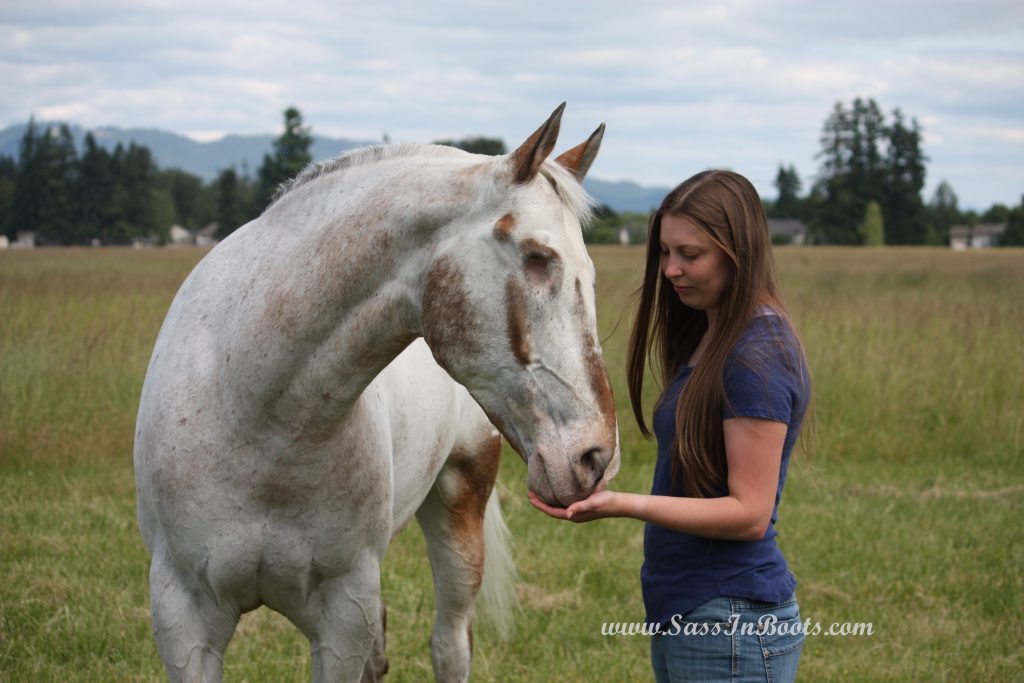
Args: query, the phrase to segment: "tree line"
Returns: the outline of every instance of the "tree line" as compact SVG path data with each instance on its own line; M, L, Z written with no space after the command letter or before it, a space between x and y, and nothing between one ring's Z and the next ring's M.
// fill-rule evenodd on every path
M810 241L821 243L859 245L948 245L951 226L959 224L1007 223L1001 244L1024 245L1024 203L1013 208L997 203L982 213L961 210L954 190L946 180L941 181L927 203L922 196L928 159L921 149L922 129L916 118L908 120L898 107L887 117L874 99L855 98L849 107L838 101L823 124L820 142L818 177L805 195L801 196L802 183L794 165L780 165L775 180L778 195L775 201L765 203L769 217L798 219L807 224Z
M126 244L138 239L167 242L171 226L176 224L195 231L211 224L217 224L216 238L222 238L259 215L272 200L280 185L300 172L311 160L312 134L297 107L284 110L284 129L252 178L233 167L221 170L213 181L204 184L199 176L177 169L159 169L149 148L131 143L127 148L119 143L111 152L99 145L91 132L86 134L81 151L77 149L68 125L38 126L32 118L20 142L18 159L0 155L0 232L13 240L19 231L34 232L39 243L61 245L88 244ZM470 137L459 140L440 140L435 143L453 146L475 153L495 155L507 153L503 140L484 137Z
M167 240L170 226L177 223L193 231L216 222L220 239L255 217L268 205L280 184L295 175L311 161L312 134L298 109L291 107L284 111L284 128L253 178L232 168L222 169L210 184L183 170L158 168L149 149L134 143L107 151L88 133L79 152L67 125L39 127L32 118L21 140L18 159L0 155L0 233L12 238L21 230L35 232L39 241L50 244L125 244L137 239ZM803 184L793 164L779 166L775 181L778 197L764 204L769 217L799 219L807 225L811 242L837 244L948 244L950 227L955 224L1008 223L1001 243L1024 245L1024 206L994 205L981 214L960 210L954 189L943 180L928 203L922 199L927 159L921 148L922 130L916 119L908 120L898 108L887 117L874 100L857 98L848 106L838 101L822 126L819 175L806 194L801 194ZM636 214L619 214L603 205L587 238L591 242L617 242L619 230L626 228L635 242L642 239L647 217ZM473 137L435 142L483 154L504 154L508 150L498 138Z
M138 239L168 240L170 226L177 224L194 231L214 223L218 226L216 236L221 239L256 216L267 206L280 184L295 175L311 160L312 137L298 110L291 107L284 112L284 131L273 143L272 154L266 154L254 179L231 168L221 170L213 181L205 184L200 177L179 169L159 169L147 146L118 144L111 152L99 145L91 132L87 133L80 152L67 125L39 127L32 118L20 142L18 159L0 155L0 233L12 238L20 231L32 231L40 243L63 245L98 243L105 244L126 244Z

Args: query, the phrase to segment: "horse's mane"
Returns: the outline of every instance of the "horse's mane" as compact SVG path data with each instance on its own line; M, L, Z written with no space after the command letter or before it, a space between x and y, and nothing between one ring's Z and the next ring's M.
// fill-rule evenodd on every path
M541 167L540 172L551 184L564 205L572 212L584 228L592 221L594 214L595 201L584 188L572 172L554 161L546 160Z
M462 152L456 148L438 145L423 145L412 143L402 143L398 144L381 144L348 151L335 158L307 165L298 175L280 185L274 195L271 204L275 203L291 191L323 176L336 171L385 160L416 155L433 157L456 156Z
M426 145L414 143L383 144L352 150L332 159L310 164L293 178L279 185L268 207L272 206L293 190L332 172L390 159L414 156L437 157L459 157L468 153L453 147L441 145ZM553 161L546 160L539 171L550 183L563 203L584 226L593 219L594 201L571 172Z

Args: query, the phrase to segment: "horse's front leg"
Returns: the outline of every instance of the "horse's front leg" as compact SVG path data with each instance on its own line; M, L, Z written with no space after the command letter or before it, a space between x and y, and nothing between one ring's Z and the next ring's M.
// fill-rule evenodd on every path
M383 680L389 669L389 663L386 656L386 607L382 599L380 605L381 616L377 633L370 655L366 662L360 683L378 683Z
M240 611L236 605L228 601L221 602L204 588L195 575L183 575L163 553L159 552L153 558L150 571L152 625L159 652L172 683L218 683L222 680L224 652L239 620Z
M382 604L380 594L380 566L378 558L368 552L353 563L346 573L322 581L312 590L300 611L281 610L300 628L310 641L312 660L312 683L325 683L356 682L361 680L377 638L382 635Z
M436 616L431 641L432 664L436 681L465 681L469 679L472 644L471 625L474 603L482 582L484 562L484 512L496 478L500 454L500 439L496 436L467 449L458 448L452 453L416 516L426 538L435 588Z

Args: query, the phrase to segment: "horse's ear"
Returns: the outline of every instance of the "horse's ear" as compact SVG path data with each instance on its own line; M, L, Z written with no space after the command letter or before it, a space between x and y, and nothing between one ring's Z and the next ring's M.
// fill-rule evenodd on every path
M528 182L535 177L541 165L550 154L555 145L559 131L561 117L565 107L565 101L556 108L544 124L539 128L517 149L509 157L509 163L511 167L513 182L518 183Z
M586 141L565 152L556 158L556 162L572 172L578 181L582 182L597 155L602 141L606 124L602 123L590 136Z

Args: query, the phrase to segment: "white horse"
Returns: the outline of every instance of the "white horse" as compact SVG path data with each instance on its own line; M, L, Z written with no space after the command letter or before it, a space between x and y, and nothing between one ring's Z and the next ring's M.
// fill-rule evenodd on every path
M368 148L310 168L292 181L266 211L213 249L191 273L174 299L157 340L143 388L134 442L139 525L152 557L150 583L154 635L169 676L174 681L219 681L223 654L241 614L264 604L288 617L311 641L313 681L377 680L386 670L379 567L391 538L415 514L427 538L438 608L430 645L436 679L463 681L469 678L473 603L482 580L484 510L491 529L503 528L493 492L501 444L493 422L528 464L528 486L543 499L563 506L586 496L618 470L619 450L613 400L595 331L594 274L580 231L590 206L579 183L598 150L604 127L553 162L546 160L556 141L562 106L522 146L506 157L483 157L444 147L403 145Z

